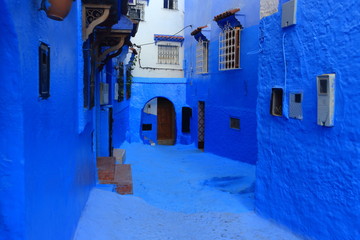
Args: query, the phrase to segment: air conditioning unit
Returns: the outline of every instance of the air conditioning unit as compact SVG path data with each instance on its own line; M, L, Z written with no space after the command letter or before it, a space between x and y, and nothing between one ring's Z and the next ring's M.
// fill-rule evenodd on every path
M109 104L109 84L105 83L100 83L100 105L105 105Z

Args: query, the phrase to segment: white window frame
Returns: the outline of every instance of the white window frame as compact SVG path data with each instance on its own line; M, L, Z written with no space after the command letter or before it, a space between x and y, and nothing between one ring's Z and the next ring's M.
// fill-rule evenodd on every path
M209 53L208 49L209 45L209 41L207 41L199 40L199 41L196 47L196 70L197 74L201 74L208 73L208 53Z
M164 8L167 9L178 10L178 0L164 0L163 5ZM173 2L173 8L170 8L170 2ZM167 2L167 6L169 7L165 7L165 2Z
M180 52L179 49L180 47L176 45L166 44L158 44L158 64L177 65L179 65Z
M242 28L238 27L233 28L229 26L226 26L219 36L219 70L221 71L225 70L240 69L240 45L241 33L241 29Z

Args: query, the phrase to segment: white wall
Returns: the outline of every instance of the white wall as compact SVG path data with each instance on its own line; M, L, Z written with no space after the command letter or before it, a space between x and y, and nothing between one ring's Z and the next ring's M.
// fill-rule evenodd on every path
M157 64L158 48L154 41L154 34L172 35L184 28L184 0L178 0L178 10L166 9L163 8L163 0L150 0L148 7L145 3L145 21L141 21L139 27L138 32L134 38L132 38L132 43L139 45L149 43L153 43L153 44L142 46L139 54L133 74L134 77L161 78L182 78L184 75L183 70L184 49L179 42L165 42L174 45L179 45L179 65ZM141 66L146 68L147 67L154 68L156 69L141 69L139 66L139 59L140 57ZM184 32L183 31L177 34L183 36ZM157 68L164 68L169 70L162 70Z

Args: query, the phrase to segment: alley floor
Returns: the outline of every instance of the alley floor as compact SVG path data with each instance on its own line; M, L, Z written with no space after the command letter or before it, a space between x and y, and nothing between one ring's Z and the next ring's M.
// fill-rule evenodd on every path
M300 240L301 238L258 216L254 212L254 192L255 170L254 166L200 151L191 146L178 145L174 146L151 146L138 143L132 144L125 144L121 147L126 149L126 163L131 164L132 168L134 188L134 195L123 196L112 192L97 188L93 190L80 220L74 240L215 240L219 239L228 240Z

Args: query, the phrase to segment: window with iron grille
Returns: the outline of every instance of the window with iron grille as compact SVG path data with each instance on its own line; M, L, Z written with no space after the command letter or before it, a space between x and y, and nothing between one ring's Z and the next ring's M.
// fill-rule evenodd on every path
M240 68L240 35L241 31L240 27L233 28L229 27L228 27L224 29L224 31L220 33L219 40L219 70L227 70L236 69Z
M144 17L145 13L144 8L144 4L139 4L139 3L135 5L129 5L128 8L128 14L129 18L133 19L134 20L139 20L144 21L145 19Z
M174 10L178 9L178 0L164 0L164 8L170 9L174 9Z
M178 46L168 45L158 45L158 63L161 64L169 64L178 65L179 63L179 48Z
M196 50L196 72L199 74L208 72L208 46L209 42L207 41L202 41L200 40L197 45Z

